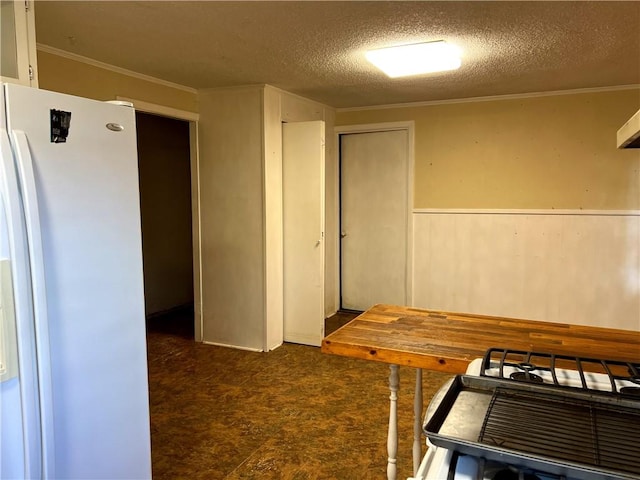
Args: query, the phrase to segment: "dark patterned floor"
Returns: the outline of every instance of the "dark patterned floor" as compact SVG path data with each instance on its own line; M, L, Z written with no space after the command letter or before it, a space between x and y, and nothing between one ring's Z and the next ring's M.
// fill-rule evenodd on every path
M388 365L322 354L318 348L287 343L270 353L257 353L200 344L193 342L192 315L188 312L149 320L148 345L153 470L154 479L291 479L386 479L386 437L388 417ZM413 369L402 367L400 371L399 424L400 431L398 469L398 480L411 475L412 405L415 378ZM432 372L424 372L425 402L449 376ZM327 332L332 331L354 316L342 314L327 320Z

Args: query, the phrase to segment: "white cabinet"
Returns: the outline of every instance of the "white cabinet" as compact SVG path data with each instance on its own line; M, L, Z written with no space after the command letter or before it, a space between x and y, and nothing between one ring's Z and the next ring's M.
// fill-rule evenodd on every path
M30 0L0 0L0 46L1 50L0 79L3 82L17 83L29 86L37 87L36 48L35 33L34 2Z

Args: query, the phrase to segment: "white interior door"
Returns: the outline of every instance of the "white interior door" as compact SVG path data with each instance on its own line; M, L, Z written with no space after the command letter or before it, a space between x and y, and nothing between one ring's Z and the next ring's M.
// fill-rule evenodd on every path
M408 193L408 130L394 130L377 132L348 134L341 135L340 149L341 201L341 309L364 310L378 303L407 305Z
M325 127L323 121L283 123L283 224L284 294L284 341L319 346L324 336L324 193L325 185L324 162L324 133Z

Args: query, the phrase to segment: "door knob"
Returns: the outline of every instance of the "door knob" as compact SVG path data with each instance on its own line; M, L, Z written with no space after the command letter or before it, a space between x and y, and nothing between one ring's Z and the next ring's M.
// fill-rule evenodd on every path
M341 237L342 238L343 238L347 236L347 233L343 231L342 231L340 235Z

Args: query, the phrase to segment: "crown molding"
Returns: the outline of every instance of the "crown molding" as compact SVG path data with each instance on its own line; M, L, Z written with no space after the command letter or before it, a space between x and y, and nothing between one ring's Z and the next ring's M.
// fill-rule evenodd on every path
M197 89L178 84L151 76L143 74L106 63L87 57L46 45L37 42L36 46L37 50L93 66L138 79L176 89L195 94L197 93Z
M237 85L214 87L208 87L199 89L198 92L203 94L210 93L214 93L222 91L232 91L255 90L260 90L266 88L268 84L247 84L245 85Z
M404 103L354 107L334 108L335 112L340 113L345 112L419 107L440 105L470 103L531 98L553 96L605 92L640 89L640 84L626 85L540 92L475 97ZM133 71L70 52L43 44L37 43L35 48L40 51L72 60L149 82L180 90L194 94L198 94L198 89L182 85ZM265 87L265 84L238 86L199 89L205 92L225 89ZM272 88L304 99L332 109L333 107L283 90L269 85Z
M128 97L117 95L115 100L130 102L136 111L158 115L181 120L195 122L199 121L199 115L198 113L166 106L164 105L156 104Z
M465 98L416 102L371 106L353 107L337 108L336 112L340 113L345 112L375 110L403 108L412 108L426 106L485 102L492 101L521 99L542 97L605 92L628 90L640 90L640 84L625 85L604 87L599 87L541 92L532 92L528 93L473 97Z

